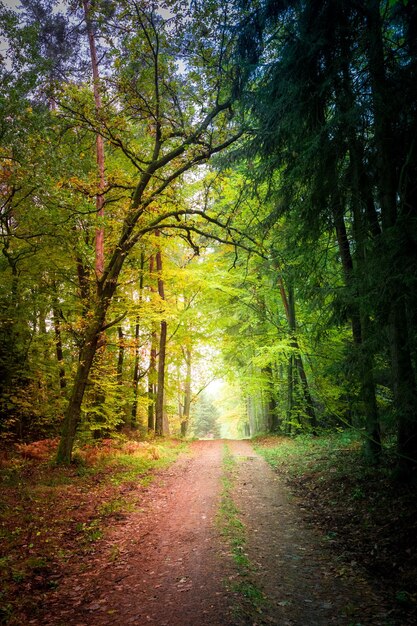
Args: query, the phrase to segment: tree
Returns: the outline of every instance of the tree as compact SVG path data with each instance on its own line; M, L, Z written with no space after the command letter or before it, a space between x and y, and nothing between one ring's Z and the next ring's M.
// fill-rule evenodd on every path
M164 418L165 400L165 384L166 364L167 330L167 323L166 319L162 319L160 325L158 360L158 375L157 390L155 408L155 431L157 435L163 435L167 434L168 429ZM161 250L159 246L156 255L156 267L158 274L157 278L158 286L158 294L163 303L165 300L164 280L162 275L163 267ZM159 236L159 231L156 231L155 235Z
M203 212L186 210L166 210L153 214L156 201L163 206L161 199L184 173L234 142L241 132L228 124L227 113L230 109L231 101L224 91L224 84L217 82L215 92L206 98L203 107L199 102L199 93L193 97L185 88L185 81L175 70L173 52L170 48L166 24L156 12L145 12L138 3L126 9L124 16L127 26L121 46L122 54L128 54L128 61L122 68L119 55L115 58L113 82L120 105L119 110L112 108L109 102L106 108L107 114L97 129L95 118L62 97L60 105L65 114L73 123L100 133L114 149L121 150L130 166L137 172L132 197L120 220L120 227L115 229L112 243L102 275L96 278L94 295L92 294L79 363L64 420L62 436L58 454L58 462L69 463L75 436L80 419L81 407L100 334L119 320L105 322L126 258L137 243L150 232L170 228L180 229L187 234L194 227L187 216L198 215L203 221L208 218ZM119 111L121 106L124 116L130 111L138 118L138 128L133 124L131 130ZM135 141L133 132L141 133L141 144ZM133 41L141 43L132 48ZM150 131L144 134L146 126Z
M379 450L379 428L376 410L373 357L376 348L384 354L384 345L376 339L389 334L391 370L397 417L399 457L409 469L417 455L415 430L416 385L412 360L415 323L405 311L411 309L410 275L415 275L415 247L414 202L409 194L414 187L411 172L414 168L415 148L403 134L416 126L416 116L411 102L406 117L397 96L399 87L408 99L415 88L410 81L416 66L415 47L408 38L415 27L415 10L399 4L387 6L379 1L355 3L312 2L305 5L293 1L284 5L266 1L261 3L244 3L239 49L240 65L238 88L257 123L258 130L248 154L260 156L257 175L268 182L277 200L277 208L270 214L269 223L283 213L300 224L300 236L306 246L312 246L320 233L326 232L332 220L337 232L348 292L352 300L350 312L354 329L358 365L355 374L361 386L361 395L367 423L369 450L375 460ZM354 223L349 235L355 254L350 261L342 222L345 217Z
M216 437L220 435L218 422L217 422L219 415L217 410L213 402L205 392L202 392L199 397L194 410L194 431L196 436L202 438L209 436Z
M100 78L95 37L91 13L92 8L89 0L83 0L84 16L89 44L91 64L93 79L93 87L94 99L97 117L99 118L101 114L103 105L100 90ZM96 197L96 207L98 220L102 221L104 216L104 193L106 185L105 176L105 156L103 136L97 132L96 139L96 154L98 174L98 187ZM95 270L99 278L104 270L104 229L102 224L96 228L95 239Z

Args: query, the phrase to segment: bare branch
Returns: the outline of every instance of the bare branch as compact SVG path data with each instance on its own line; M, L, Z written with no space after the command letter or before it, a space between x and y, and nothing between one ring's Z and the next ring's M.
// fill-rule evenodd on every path
M115 326L116 325L123 320L127 316L128 312L129 311L125 311L125 312L110 322L101 327L101 331L103 332L111 327Z

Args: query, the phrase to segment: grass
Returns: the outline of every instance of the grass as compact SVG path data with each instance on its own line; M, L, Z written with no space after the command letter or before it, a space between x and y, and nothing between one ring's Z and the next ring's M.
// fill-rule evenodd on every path
M21 624L23 614L32 608L36 610L37 598L47 591L57 586L68 559L76 555L82 557L92 553L104 536L110 519L123 517L140 503L140 492L136 487L146 486L153 478L156 471L171 464L188 446L173 439L150 444L146 443L128 442L116 448L109 445L81 448L77 453L75 463L69 467L55 466L52 458L34 459L8 454L1 459L0 482L2 496L0 503L0 553L5 556L0 559L0 623Z
M254 447L268 462L272 467L279 469L293 476L301 476L310 471L329 471L344 472L339 462L341 454L347 452L356 458L362 456L362 444L359 435L354 431L346 431L339 433L318 437L303 435L294 438L282 437L266 437L254 439ZM363 463L361 463L361 472L363 469Z
M253 618L254 613L259 614L266 603L265 596L252 580L255 570L246 552L246 529L239 517L239 511L233 499L233 491L237 462L226 443L224 448L221 498L217 521L221 533L229 545L231 556L235 566L237 575L233 583L227 582L227 587L239 597L239 605L235 608L235 612Z
M246 542L246 535L245 528L238 516L239 511L234 502L232 495L236 462L227 445L224 448L223 466L221 503L218 516L218 520L222 534L226 539L230 545L232 557L235 563L239 568L241 572L245 573L245 568L249 569L250 565L244 550Z

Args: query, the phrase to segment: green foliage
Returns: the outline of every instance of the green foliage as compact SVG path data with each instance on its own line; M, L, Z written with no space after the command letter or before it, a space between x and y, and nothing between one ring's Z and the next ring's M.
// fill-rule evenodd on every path
M315 471L335 472L335 463L340 457L341 451L352 452L361 455L361 433L352 429L348 429L318 437L307 435L302 435L292 438L273 437L265 439L260 438L258 445L255 438L255 448L268 462L273 468L278 468L297 476L301 475L314 466ZM339 466L338 470L343 471Z
M202 438L209 436L216 438L220 436L219 424L218 420L219 414L213 401L204 391L199 396L195 404L193 411L193 431L196 436Z
M310 4L260 2L244 8L241 3L196 2L188 9L174 1L168 13L123 1L115 4L97 2L90 8L100 50L100 111L93 97L81 6L52 12L48 2L30 1L20 11L1 6L0 26L9 61L1 66L0 103L2 162L0 172L2 207L0 230L0 437L6 441L54 436L60 428L88 334L104 305L106 315L102 325L120 320L101 334L81 410L81 441L133 427L144 436L155 393L150 351L162 319L169 324L165 410L173 432L180 433L184 406L191 404L197 436L219 435L218 420L196 400L212 376L228 380L239 399L234 408L227 398L222 407L223 431L241 437L269 431L296 434L349 425L367 429L368 441L397 431L400 447L417 440L409 430L415 428L417 331L415 319L416 267L414 206L416 103L414 20L409 3L378 3L368 7L379 19L367 20L356 5L327 3L319 16ZM96 198L100 191L95 142L99 134L105 145L105 216L97 217ZM95 271L96 227L104 227L108 274L101 284ZM379 37L383 80L376 80L373 38ZM165 261L161 277L150 268L150 260L161 249ZM213 150L217 155L215 171L205 164ZM157 293L158 279L164 279L165 300ZM414 450L402 451L402 458L413 458ZM222 149L239 136L233 150Z
M82 541L88 543L93 543L101 539L103 535L103 531L100 527L100 521L96 519L88 522L81 522L76 525L76 532L80 534Z

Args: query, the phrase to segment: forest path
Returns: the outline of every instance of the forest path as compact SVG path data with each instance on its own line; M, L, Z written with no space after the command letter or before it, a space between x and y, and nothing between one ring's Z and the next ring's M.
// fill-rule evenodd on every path
M192 455L184 455L169 469L161 472L147 489L137 509L110 527L101 546L85 563L73 562L67 576L62 579L58 589L47 595L41 616L29 620L28 624L84 626L124 625L187 626L227 626L273 624L277 626L386 625L383 608L365 580L337 576L336 567L321 545L319 537L302 522L299 507L291 498L280 480L247 441L201 441L191 444ZM245 549L253 566L249 582L266 594L267 600L260 613L230 587L240 579L230 555L230 548L220 533L216 518L220 505L225 443L235 460L231 487L247 537Z

